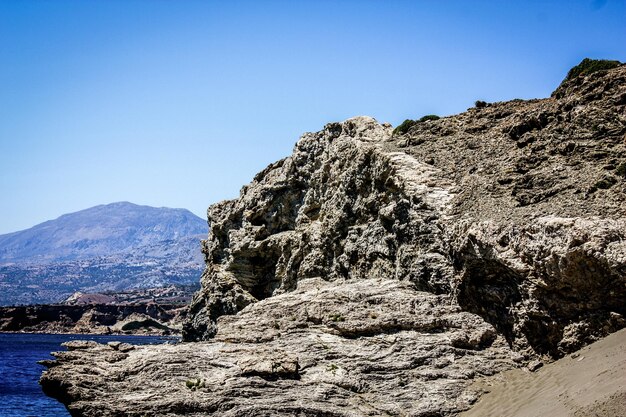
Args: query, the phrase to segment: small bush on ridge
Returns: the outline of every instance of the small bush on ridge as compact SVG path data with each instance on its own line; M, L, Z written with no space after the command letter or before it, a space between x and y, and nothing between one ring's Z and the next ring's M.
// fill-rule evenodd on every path
M432 115L426 115L420 118L417 122L419 123L424 122L430 120L436 120L440 119L440 117L436 115Z
M406 119L405 121L396 127L393 131L393 135L400 134L405 134L410 128L416 124L416 120Z
M430 115L426 115L417 120L406 119L403 123L396 127L393 131L393 135L404 134L408 132L410 128L416 124L431 120L437 120L441 118L436 115Z
M585 58L576 66L570 69L565 79L565 81L571 80L581 75L588 75L595 72L604 70L608 70L617 67L621 65L621 61L611 60L597 60Z

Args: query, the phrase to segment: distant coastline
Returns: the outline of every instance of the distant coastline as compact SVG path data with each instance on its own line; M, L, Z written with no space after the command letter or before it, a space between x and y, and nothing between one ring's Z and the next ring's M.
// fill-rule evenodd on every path
M200 241L206 237L208 228L206 220L196 216L188 210L143 206L127 202L119 202L93 207L64 215L21 231L0 235L0 305L56 304L78 291L88 293L127 292L136 289L176 286L196 286L204 267Z
M54 334L126 335L148 335L157 336L180 335L183 322L187 314L187 306L197 286L189 285L129 290L124 292L106 293L88 293L76 292L60 303L7 306L0 306L0 332L13 333Z
M11 333L69 334L136 335L168 336L180 334L182 320L186 315L186 306L178 304L160 304L152 302L143 304L90 304L74 305L56 304L4 307L0 307L0 332Z

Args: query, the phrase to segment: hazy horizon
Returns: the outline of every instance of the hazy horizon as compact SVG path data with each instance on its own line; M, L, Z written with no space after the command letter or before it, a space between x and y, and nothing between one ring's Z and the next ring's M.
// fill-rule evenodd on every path
M241 187L267 165L288 155L303 132L320 130L326 123L364 114L395 125L428 114L449 115L463 112L477 100L494 101L548 97L570 69L585 57L626 61L626 0L496 2L328 1L209 2L129 1L92 1L17 2L0 0L0 83L3 93L0 97L0 234L26 229L44 221L101 204L123 201L158 207L185 208L204 219L207 205L237 196Z

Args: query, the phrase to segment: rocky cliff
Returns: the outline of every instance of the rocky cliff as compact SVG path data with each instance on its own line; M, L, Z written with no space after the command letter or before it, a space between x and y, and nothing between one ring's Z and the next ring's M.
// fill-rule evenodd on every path
M625 326L626 298L626 66L569 77L549 99L484 104L455 116L413 123L409 131L394 135L391 127L364 116L328 125L320 132L306 134L299 140L291 156L269 166L244 187L238 199L213 205L208 212L212 232L203 244L206 263L201 289L194 297L183 333L187 343L175 346L140 347L121 356L105 345L59 353L41 380L45 392L66 404L73 415L218 415L239 416L282 415L333 416L387 415L446 416L469 408L481 393L470 384L474 379L539 360L549 361Z

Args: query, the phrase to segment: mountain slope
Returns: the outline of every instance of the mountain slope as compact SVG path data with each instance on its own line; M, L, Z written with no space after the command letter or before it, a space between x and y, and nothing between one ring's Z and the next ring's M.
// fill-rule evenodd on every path
M0 305L54 303L62 300L76 291L89 292L121 291L136 288L148 288L176 284L186 285L197 282L202 271L203 259L200 248L200 240L207 235L207 222L184 209L158 208L121 202L98 206L65 215L23 231L0 236Z
M56 219L44 222L29 229L0 236L0 263L18 262L37 263L56 261L67 261L132 252L140 247L162 241L197 235L205 235L207 231L207 222L185 209L158 208L138 205L126 202L118 202L94 207L73 213L63 215Z

